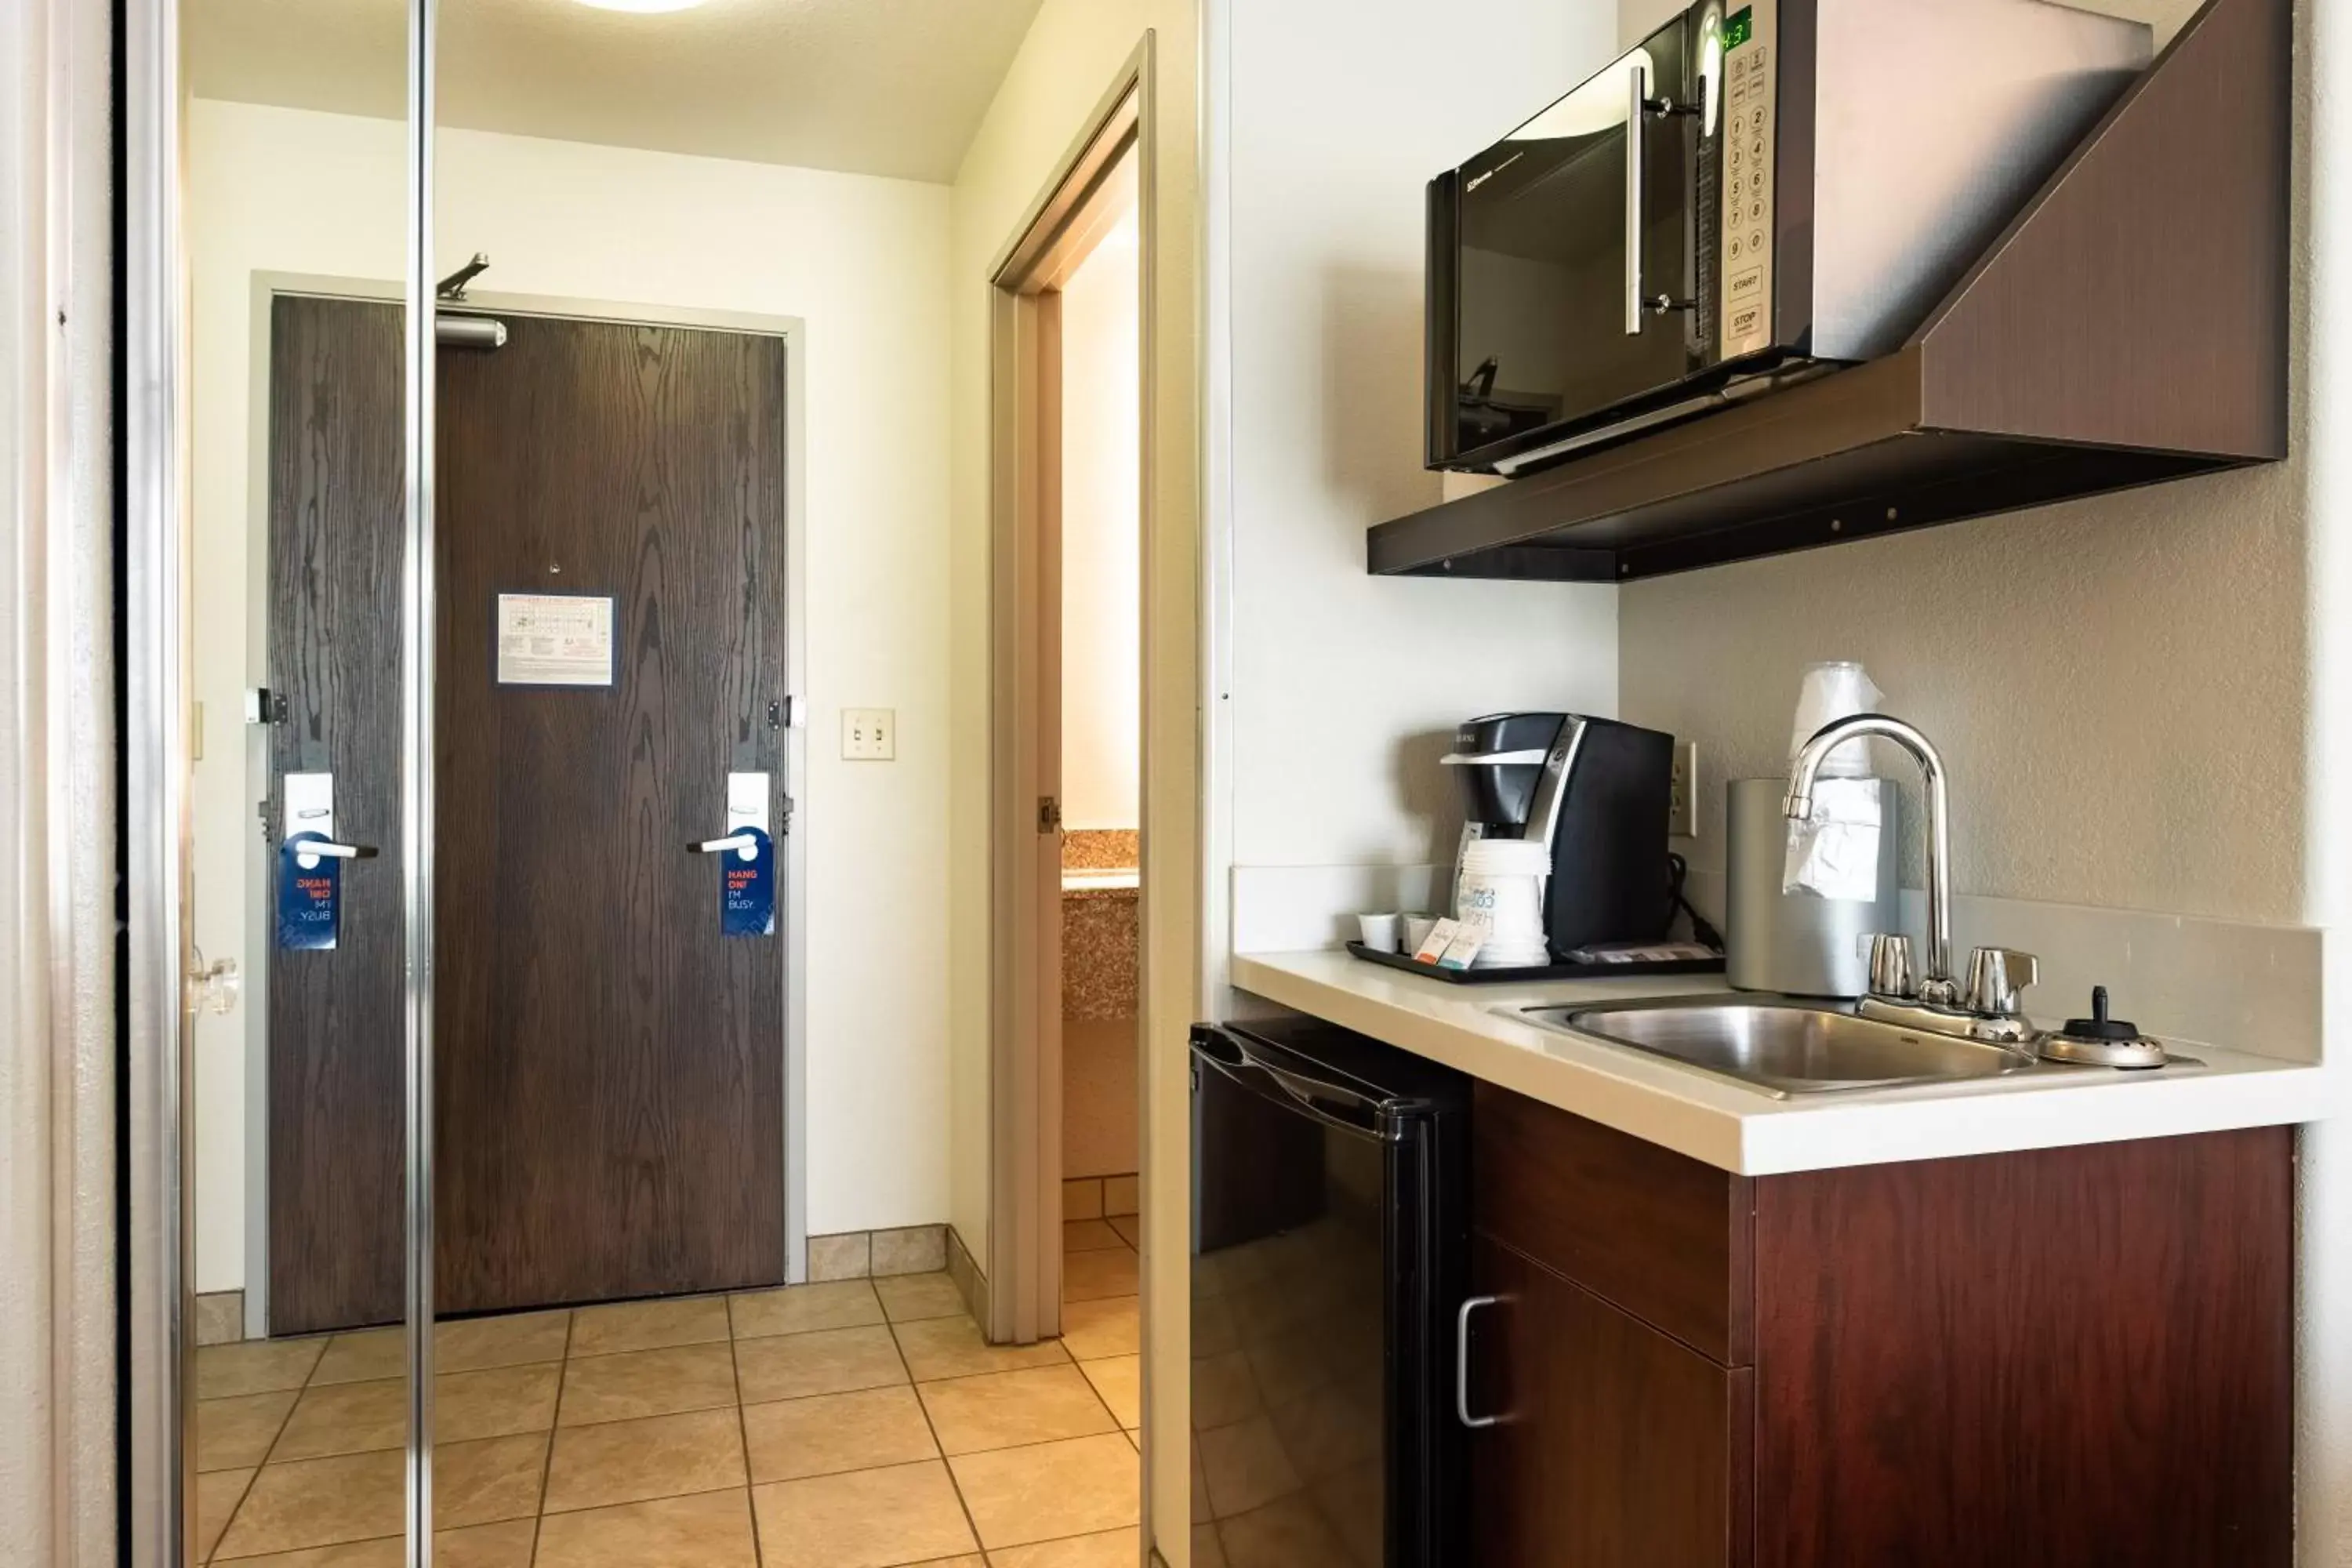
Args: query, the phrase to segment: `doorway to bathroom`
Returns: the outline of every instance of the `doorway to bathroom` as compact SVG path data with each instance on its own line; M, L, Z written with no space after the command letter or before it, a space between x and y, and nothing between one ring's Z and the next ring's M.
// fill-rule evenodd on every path
M1058 1333L1136 1332L1140 1273L1140 941L1144 303L1149 276L1141 220L1138 94L1130 85L1110 98L1013 243L995 276L995 443L994 895L998 915L992 991L995 1078L988 1313L991 1337L1017 1342Z

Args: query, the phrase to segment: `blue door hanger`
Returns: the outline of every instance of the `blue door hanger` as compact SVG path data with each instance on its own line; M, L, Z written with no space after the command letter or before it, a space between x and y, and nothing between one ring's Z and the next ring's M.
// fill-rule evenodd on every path
M281 842L278 862L276 908L277 946L283 951L331 950L337 946L340 916L341 858L305 852L304 845L331 842L325 834L302 831Z
M721 874L720 906L722 934L729 937L764 937L775 934L775 911L774 844L771 837L761 828L747 826L737 828L730 837L740 843L719 853Z

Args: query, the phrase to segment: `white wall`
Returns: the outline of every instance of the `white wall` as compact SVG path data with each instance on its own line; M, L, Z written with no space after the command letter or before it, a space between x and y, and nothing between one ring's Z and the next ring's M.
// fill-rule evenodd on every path
M1066 828L1133 830L1139 825L1140 635L1139 230L1132 207L1066 280L1061 293L1062 395L1061 574L1062 627L1062 806Z
M807 1216L812 1233L939 1222L948 1212L946 917L948 189L939 185L447 130L440 133L439 226L448 267L478 248L495 258L483 290L800 317L806 321L806 666L793 683L812 706L809 777L794 784L809 856ZM399 123L199 100L190 112L198 693L206 705L206 754L198 766L198 937L208 955L244 955L245 857L253 828L237 692L263 678L244 640L252 605L247 480L251 276L258 270L396 279L404 218ZM243 1019L203 1023L199 1056L199 1289L242 1283ZM834 740L843 705L898 710L897 763L844 764Z
M1231 432L1230 796L1232 861L1242 868L1415 863L1447 858L1459 810L1437 762L1456 722L1497 709L1556 707L1612 715L1618 705L1615 610L1612 587L1374 578L1364 571L1368 526L1440 500L1440 480L1422 467L1423 184L1487 143L1608 58L1615 22L1610 6L1487 0L1435 8L1409 0L1275 0L1232 6L1230 115Z

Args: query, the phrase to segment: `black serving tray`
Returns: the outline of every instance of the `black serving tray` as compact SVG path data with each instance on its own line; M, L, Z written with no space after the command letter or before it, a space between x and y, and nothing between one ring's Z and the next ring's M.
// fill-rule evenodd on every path
M1457 984L1483 984L1723 973L1726 966L1724 957L1615 963L1558 963L1524 967L1455 970L1421 962L1404 953L1374 952L1358 940L1345 944L1353 956L1384 966Z

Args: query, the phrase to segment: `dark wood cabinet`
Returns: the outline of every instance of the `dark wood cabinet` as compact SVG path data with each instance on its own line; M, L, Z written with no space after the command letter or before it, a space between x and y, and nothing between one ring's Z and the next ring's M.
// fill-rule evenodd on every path
M1470 1316L1468 1405L1496 1422L1468 1434L1475 1568L2284 1568L2292 1561L2293 1129L2273 1128L1753 1178L1738 1177L1492 1086L1480 1085L1475 1118L1473 1293L1497 1299Z
M1717 1568L1737 1562L1734 1471L1745 1469L1744 1433L1752 1426L1750 1371L1725 1368L1500 1244L1481 1237L1474 1249L1473 1274L1481 1293L1498 1298L1476 1321L1483 1367L1475 1412L1497 1417L1480 1436L1472 1484L1474 1562L1481 1565L1559 1563L1585 1568Z

